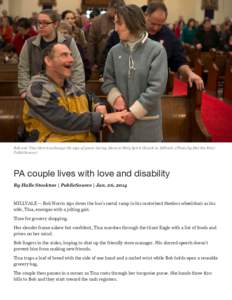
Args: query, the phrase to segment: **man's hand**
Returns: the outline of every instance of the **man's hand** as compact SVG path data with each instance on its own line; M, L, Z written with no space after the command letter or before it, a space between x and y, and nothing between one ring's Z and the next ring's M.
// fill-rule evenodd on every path
M124 123L125 121L124 119L127 113L128 113L125 109L124 111L118 112L108 113L104 115L104 124L107 125L115 123Z
M202 49L202 45L203 44L199 43L197 44L196 45L196 49L201 50Z
M194 73L195 72L190 72L189 76L188 77L188 81L191 88L193 84L193 82L195 83L198 90L203 90L204 88L204 83L201 77Z
M97 105L95 109L96 112L99 112L104 115L104 119L106 114L107 114L107 110L105 105ZM111 125L109 123L108 125L106 124L103 125L106 126L109 130L112 134L113 132L113 130Z
M126 109L126 104L124 98L122 96L118 96L114 102L113 105L114 110L117 111L122 111Z
M95 109L96 112L99 112L103 114L103 115L107 114L107 112L106 105L100 105L102 104L98 105L97 105Z
M187 79L190 86L191 88L194 81L198 90L203 90L204 88L204 83L201 77L194 73L187 64L179 67L178 71L183 77Z
M23 99L25 99L26 95L26 92L24 92L20 94L20 98Z
M132 126L134 123L136 119L133 114L129 111L128 110L124 118L125 122L125 124L129 125L127 126Z

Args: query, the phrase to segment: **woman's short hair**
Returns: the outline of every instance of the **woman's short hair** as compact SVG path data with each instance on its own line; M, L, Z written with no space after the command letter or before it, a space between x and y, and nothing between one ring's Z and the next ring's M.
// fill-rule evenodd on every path
M131 34L138 36L143 32L147 31L146 30L145 20L143 12L140 7L139 7L136 5L126 5L128 6L123 6L118 8L116 14L119 20L122 18Z

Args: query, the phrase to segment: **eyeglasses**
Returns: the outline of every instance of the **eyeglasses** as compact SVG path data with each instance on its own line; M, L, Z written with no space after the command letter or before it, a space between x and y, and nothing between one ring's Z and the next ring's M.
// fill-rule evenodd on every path
M40 21L38 22L39 26L43 26L46 27L55 22L51 21L52 22L42 21L42 22Z

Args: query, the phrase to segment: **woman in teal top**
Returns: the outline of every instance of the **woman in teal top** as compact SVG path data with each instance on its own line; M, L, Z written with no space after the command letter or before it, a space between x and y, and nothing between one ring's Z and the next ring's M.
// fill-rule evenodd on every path
M197 28L195 26L196 21L192 18L190 19L189 19L187 24L183 29L181 39L183 43L187 44L194 45L195 36L197 31Z

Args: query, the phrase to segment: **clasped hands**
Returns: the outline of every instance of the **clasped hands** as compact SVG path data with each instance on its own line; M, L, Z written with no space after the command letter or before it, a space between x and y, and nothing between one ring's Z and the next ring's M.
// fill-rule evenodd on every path
M115 100L113 104L113 107L116 112L126 112L123 118L124 118L124 123L128 125L128 126L132 126L136 120L133 114L129 111L128 111L124 98L122 96L118 96Z
M110 113L108 113L105 105L98 105L96 108L96 112L101 112L104 116L104 126L106 126L113 134L113 128L112 130L111 124L116 123L123 123L129 125L127 126L132 126L136 120L133 114L129 111L128 111L124 100L122 96L118 96L114 102L113 107L115 111L116 112Z

